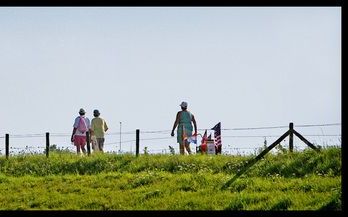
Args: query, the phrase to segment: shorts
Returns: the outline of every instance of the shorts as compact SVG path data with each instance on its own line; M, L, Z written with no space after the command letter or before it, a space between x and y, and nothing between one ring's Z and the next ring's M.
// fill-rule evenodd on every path
M86 136L82 136L76 135L74 137L74 145L77 146L84 147L86 144Z
M104 144L105 139L103 138L97 138L97 142L99 150L103 150Z

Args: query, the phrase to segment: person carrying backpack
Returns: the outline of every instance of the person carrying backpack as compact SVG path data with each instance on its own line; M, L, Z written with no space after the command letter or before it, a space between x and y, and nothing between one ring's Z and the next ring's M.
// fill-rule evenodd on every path
M85 150L86 140L86 133L88 130L89 132L91 127L90 122L90 120L86 117L85 116L85 111L82 107L79 111L79 116L75 118L74 124L73 126L73 130L71 138L71 142L73 142L76 147L77 153L78 154L82 155L81 151L82 149L83 154L86 154L86 148Z

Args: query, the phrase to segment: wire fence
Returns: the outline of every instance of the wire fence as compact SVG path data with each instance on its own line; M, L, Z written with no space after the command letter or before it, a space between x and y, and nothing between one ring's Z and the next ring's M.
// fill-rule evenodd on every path
M277 138L290 126L266 126L264 127L226 128L221 128L222 148L222 154L233 155L240 155L255 154L268 143L272 142L272 140ZM142 153L157 154L167 154L171 153L169 146L174 147L175 153L178 153L178 146L176 142L176 137L170 136L171 130L140 130L140 145ZM324 147L334 146L341 147L341 123L330 123L327 124L296 125L296 128L310 129L317 128L316 132L311 131L301 134L314 144ZM36 133L34 134L14 134L9 135L10 139L10 155L23 154L40 154L45 153L45 133ZM111 153L135 153L136 131L114 132L106 133L105 138L104 151ZM61 150L75 152L75 148L70 141L71 133L60 133L50 132L50 144L55 146ZM294 150L302 150L308 147L299 140L294 138ZM199 138L197 144L190 143L194 154L200 143ZM0 146L0 155L3 155L5 151L5 144ZM208 131L213 131L209 128L201 128L197 132ZM282 146L287 146L288 141L285 139L279 144ZM336 127L340 128L333 130L324 130L322 128ZM255 134L254 132L263 130L267 132ZM268 131L282 130L276 133ZM4 142L5 136L0 136Z

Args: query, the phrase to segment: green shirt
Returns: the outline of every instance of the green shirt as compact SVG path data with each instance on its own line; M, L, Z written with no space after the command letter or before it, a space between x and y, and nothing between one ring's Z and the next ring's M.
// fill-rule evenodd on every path
M183 128L185 128L185 135L188 137L192 136L192 134L193 128L191 123L192 119L192 115L189 111L185 110L187 111L180 111L179 121L177 131L177 142L181 144L182 143L184 134L183 133Z
M105 131L108 130L108 127L104 119L103 119L99 117L95 117L94 119L93 117L91 124L91 128L93 131L96 138L104 138Z

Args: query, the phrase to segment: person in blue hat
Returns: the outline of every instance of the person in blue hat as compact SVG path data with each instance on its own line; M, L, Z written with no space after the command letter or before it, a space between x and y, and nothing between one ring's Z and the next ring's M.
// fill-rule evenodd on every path
M187 102L183 102L179 105L181 106L181 111L178 112L172 129L171 135L173 138L175 129L177 126L177 142L179 143L180 153L180 154L184 155L185 153L185 147L188 154L191 154L190 143L188 139L192 136L193 126L192 128L192 124L193 122L194 130L194 135L197 135L197 126L195 118L193 114L187 110L187 106L188 106Z

